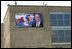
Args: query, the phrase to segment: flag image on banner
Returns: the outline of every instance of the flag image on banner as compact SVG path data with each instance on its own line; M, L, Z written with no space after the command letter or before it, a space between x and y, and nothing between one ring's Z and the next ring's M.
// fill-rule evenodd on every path
M25 22L22 16L21 18L23 23L24 22Z
M20 23L20 21L21 20L17 19L17 23Z

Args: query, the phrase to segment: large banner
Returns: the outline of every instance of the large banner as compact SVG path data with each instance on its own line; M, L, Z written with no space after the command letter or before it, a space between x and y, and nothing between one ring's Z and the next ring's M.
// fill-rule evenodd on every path
M26 13L22 14L24 13L20 13L15 15L16 21L16 26L21 27L43 27L43 15L40 13Z

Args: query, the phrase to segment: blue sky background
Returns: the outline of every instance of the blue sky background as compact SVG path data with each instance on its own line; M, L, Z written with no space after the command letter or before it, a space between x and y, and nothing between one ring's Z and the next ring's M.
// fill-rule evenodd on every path
M46 6L71 6L71 1L16 1L17 3L17 5L39 5L43 6L43 2L44 2L48 5ZM15 1L1 1L1 23L3 23L3 21L6 11L8 7L7 5L10 4L11 5L15 5Z

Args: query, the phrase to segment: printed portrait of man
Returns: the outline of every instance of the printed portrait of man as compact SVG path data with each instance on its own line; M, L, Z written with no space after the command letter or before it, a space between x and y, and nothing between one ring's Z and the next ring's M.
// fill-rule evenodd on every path
M35 16L35 21L36 21L33 25L32 23L32 27L43 27L43 21L41 21L41 16L39 14L35 14L34 18Z

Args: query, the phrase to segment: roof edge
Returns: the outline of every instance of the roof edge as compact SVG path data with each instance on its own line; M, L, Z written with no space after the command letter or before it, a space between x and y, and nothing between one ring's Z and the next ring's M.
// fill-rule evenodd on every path
M63 6L51 5L43 6L45 5L6 5L9 6L32 6L36 7L34 6L38 7L36 6L40 7L38 6L43 7L72 7L70 6Z

